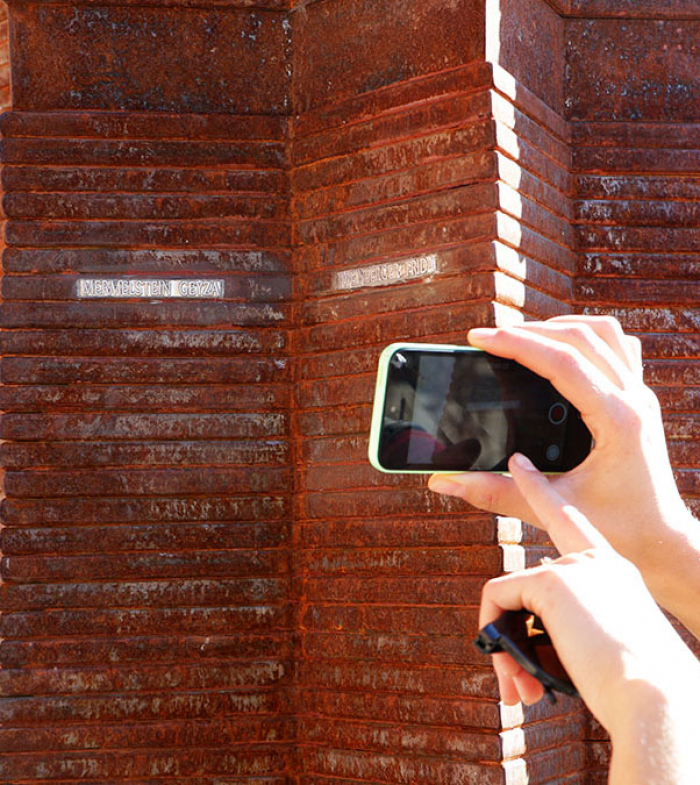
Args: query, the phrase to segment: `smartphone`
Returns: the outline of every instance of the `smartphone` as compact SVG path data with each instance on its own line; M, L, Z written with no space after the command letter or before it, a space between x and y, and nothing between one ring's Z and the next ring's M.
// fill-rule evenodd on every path
M407 343L389 345L380 355L370 434L369 460L376 469L392 473L422 473L476 471L506 472L509 457L515 452L525 454L542 472L557 473L569 471L583 461L591 450L591 435L578 410L555 389L549 381L514 361L495 356L475 348L448 345Z

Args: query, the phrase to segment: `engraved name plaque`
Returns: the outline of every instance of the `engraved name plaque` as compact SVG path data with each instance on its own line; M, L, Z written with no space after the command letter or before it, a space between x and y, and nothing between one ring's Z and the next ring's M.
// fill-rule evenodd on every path
M345 290L365 287L382 286L399 283L411 279L421 278L437 272L437 259L436 254L429 254L400 260L336 272L333 277L333 288L339 290Z
M224 279L139 279L133 278L111 279L90 279L79 279L76 285L76 296L81 299L109 298L114 299L171 299L175 298L218 299L224 297Z

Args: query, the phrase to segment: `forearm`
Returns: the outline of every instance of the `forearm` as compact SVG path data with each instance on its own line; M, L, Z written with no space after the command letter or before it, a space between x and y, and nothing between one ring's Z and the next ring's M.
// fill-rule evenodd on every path
M669 528L667 537L654 544L646 565L638 565L650 590L658 603L682 622L696 638L700 639L700 522L691 515L687 510L683 510L675 520L673 528Z
M694 698L699 687L694 681L681 687L662 688L643 682L633 686L633 699L626 702L611 734L613 751L609 777L609 785L696 785L698 779L696 750L697 746L697 733L694 718Z

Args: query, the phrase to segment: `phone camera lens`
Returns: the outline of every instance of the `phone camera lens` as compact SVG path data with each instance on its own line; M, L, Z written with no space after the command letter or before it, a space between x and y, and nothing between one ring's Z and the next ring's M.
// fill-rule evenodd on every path
M548 415L549 421L554 425L561 425L566 420L568 413L568 407L563 403L557 402L552 404L549 410Z
M394 369L399 370L404 369L407 365L407 359L400 352L396 352L391 359L390 364Z
M555 444L550 444L546 451L546 456L549 461L552 462L556 461L560 455L560 448Z

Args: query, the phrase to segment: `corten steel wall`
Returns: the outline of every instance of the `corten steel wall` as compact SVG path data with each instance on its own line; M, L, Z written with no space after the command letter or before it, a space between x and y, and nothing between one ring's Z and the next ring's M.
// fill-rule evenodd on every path
M3 111L10 107L11 100L10 91L9 39L9 31L7 6L3 3L0 6L0 110Z
M551 5L540 0L503 0L488 7L486 52L493 69L493 118L495 124L499 195L496 252L498 299L528 318L543 318L571 312L577 261L573 217L570 128L564 117L566 52L563 45L565 18ZM587 782L585 736L587 717L579 702L560 700L556 707L541 704L532 708L502 710L502 751L509 782ZM529 526L523 526L512 545L501 535L502 546L506 551L505 569L535 564L544 556L556 554L544 535ZM496 311L496 321L502 324L508 317L501 308Z
M239 9L41 4L12 4L13 111L2 118L7 251L3 258L2 463L6 468L2 542L3 562L1 782L284 782L293 732L287 689L292 673L289 561L291 498L289 431L290 240L286 143L289 37L283 14ZM77 279L126 277L224 279L224 297L213 300L77 300Z
M296 421L300 442L299 492L296 549L299 579L299 769L304 783L415 782L501 782L500 721L493 678L474 651L467 630L474 630L479 590L485 576L501 570L501 557L492 520L429 496L424 481L378 475L366 462L366 441L376 360L381 346L398 338L460 339L467 324L493 320L493 245L497 196L493 124L490 118L489 71L481 61L484 19L477 4L430 2L384 4L342 1L310 5L295 26L295 117L292 186L295 222L299 320L293 352L299 359ZM410 272L432 261L438 270L417 280ZM391 277L392 263L406 271L404 278ZM362 270L362 280L344 273Z
M461 341L468 326L571 312L614 312L646 341L648 377L661 394L681 485L694 504L699 455L692 445L698 386L696 252L698 54L693 48L700 20L694 1L546 0L346 0L52 4L11 2L13 111L1 119L7 246L3 256L0 460L6 468L2 542L0 782L345 783L578 783L603 781L610 750L577 701L502 710L490 666L471 649L481 583L489 576L533 562L553 550L542 534L514 520L496 519L426 493L423 480L379 476L364 458L375 362L382 345L400 338ZM90 278L224 278L225 296L210 300L77 300L75 283Z

